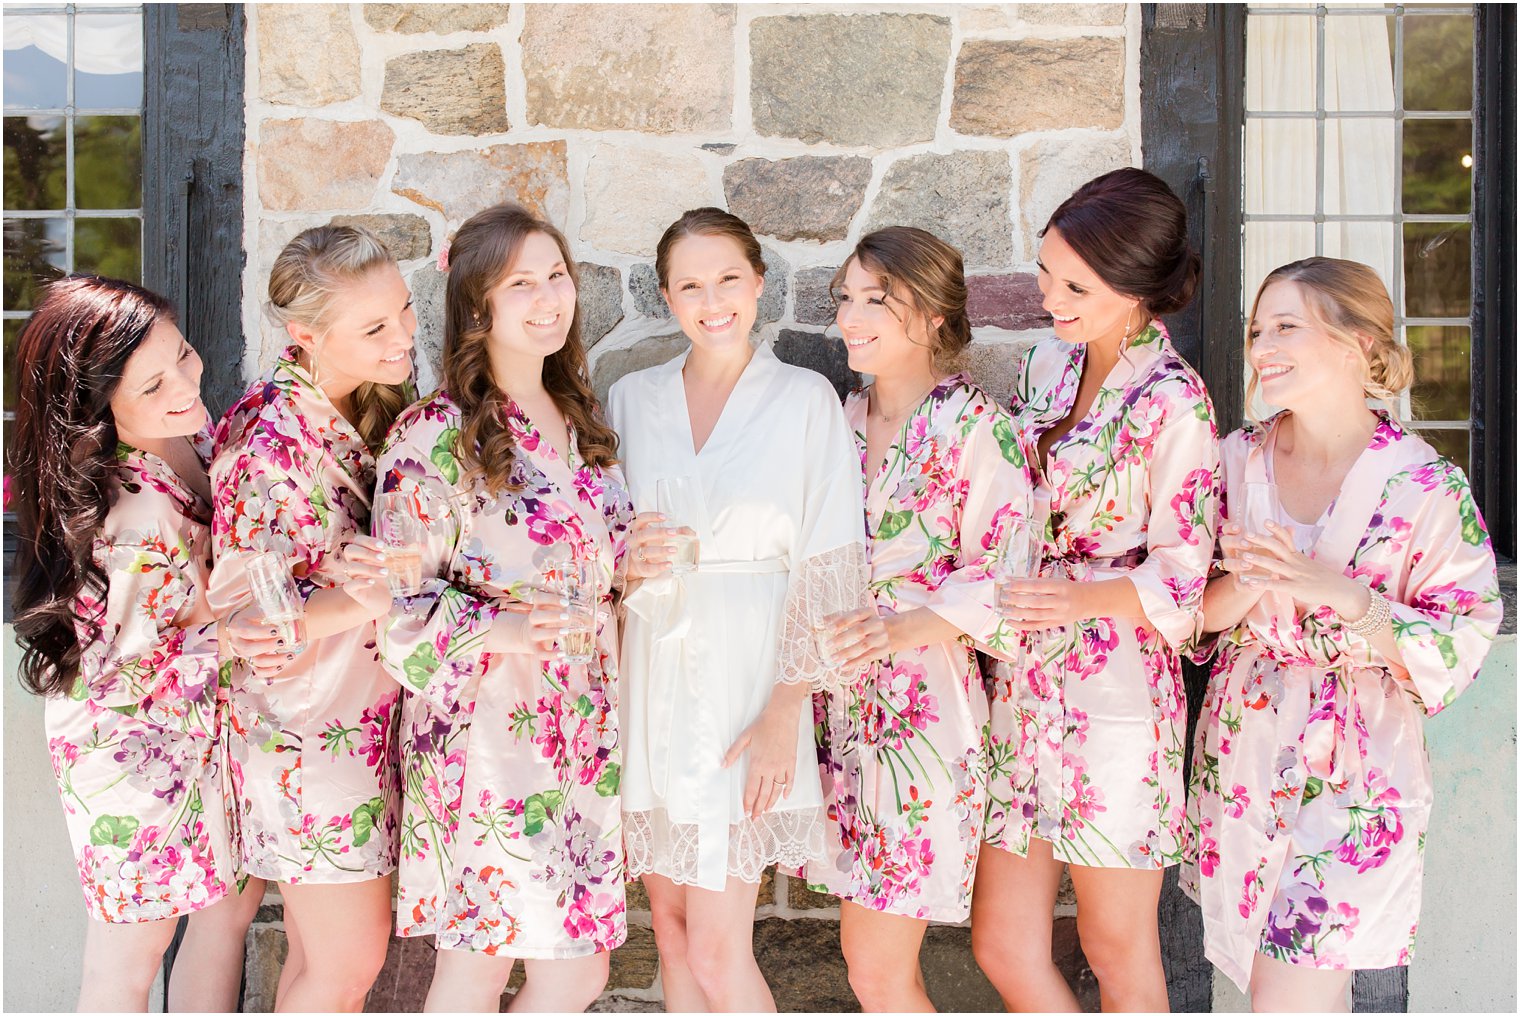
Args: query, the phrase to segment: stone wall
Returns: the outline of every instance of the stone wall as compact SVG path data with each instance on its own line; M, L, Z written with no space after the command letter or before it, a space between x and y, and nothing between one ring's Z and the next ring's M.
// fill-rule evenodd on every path
M443 279L433 263L443 242L469 215L490 203L515 199L549 216L575 246L594 384L602 395L618 375L666 360L687 345L659 297L651 262L657 237L682 210L706 204L724 205L748 220L761 237L769 272L757 330L783 359L820 369L842 387L851 380L832 317L827 281L861 234L885 224L922 225L960 247L967 260L975 338L965 366L994 396L1006 401L1014 349L1047 326L1033 272L1038 228L1073 187L1105 170L1140 161L1139 6L1118 4L610 6L473 4L257 5L248 10L244 376L266 367L280 340L260 315L268 269L280 247L302 228L333 219L365 223L382 234L402 262L417 301L422 389L437 379ZM836 905L782 875L763 888L755 945L782 1009L854 1010L839 954ZM998 1000L972 963L966 927L932 929L924 951L930 994L943 1009L997 1010ZM633 886L630 942L612 955L612 985L599 1008L654 1009L660 996L647 909ZM418 1009L431 973L432 951L425 941L396 943L370 1003L373 1009ZM284 940L274 895L250 941L249 1009L268 1009ZM1058 908L1057 950L1089 1005L1096 1003L1067 898Z

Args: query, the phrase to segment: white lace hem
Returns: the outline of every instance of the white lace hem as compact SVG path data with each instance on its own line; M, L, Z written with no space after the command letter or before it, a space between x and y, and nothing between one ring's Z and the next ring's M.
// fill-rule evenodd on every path
M852 543L806 559L793 571L785 603L778 656L778 681L790 684L806 682L818 690L843 688L853 683L858 675L831 668L824 662L818 648L814 624L828 615L860 606L870 599L868 566L865 545Z
M749 883L758 883L765 869L774 863L786 868L799 868L825 858L824 807L769 812L756 819L746 819L728 825L727 875ZM697 823L671 823L664 808L623 813L624 836L628 879L648 873L660 875L680 884L699 885L700 834Z

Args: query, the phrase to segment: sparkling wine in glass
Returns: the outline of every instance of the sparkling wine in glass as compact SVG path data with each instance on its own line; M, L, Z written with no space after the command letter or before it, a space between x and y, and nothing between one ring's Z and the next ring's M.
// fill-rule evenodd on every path
M560 564L558 591L566 600L568 617L561 632L560 645L567 661L573 664L587 664L594 659L596 648L595 640L598 602L600 598L598 571L594 562L573 558Z
M657 510L666 518L667 539L675 546L670 571L678 575L696 570L698 566L699 549L697 536L674 531L683 528L696 528L692 524L697 514L696 480L689 475L656 479Z
M390 590L393 597L418 595L422 586L421 562L424 533L421 521L413 510L412 498L398 491L376 495L372 514L375 534L383 546L383 554Z
M247 563L247 574L254 601L264 622L277 629L277 636L283 640L287 651L300 654L307 646L305 604L298 591L288 561L283 555L271 550L251 555Z

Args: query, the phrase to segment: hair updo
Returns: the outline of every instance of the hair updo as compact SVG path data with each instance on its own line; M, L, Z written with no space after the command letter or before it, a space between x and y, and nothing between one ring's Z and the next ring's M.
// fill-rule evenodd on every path
M943 372L973 341L967 311L968 294L962 255L956 248L926 230L908 226L891 226L874 231L864 236L831 280L831 292L837 293L852 259L877 278L887 296L896 297L923 314L935 368ZM937 327L932 323L935 317L943 319Z
M1138 299L1149 318L1176 313L1190 304L1201 276L1201 260L1188 241L1186 208L1162 179L1139 168L1120 168L1090 180L1060 204L1039 234L1042 238L1053 227L1082 260L1116 293Z
M668 289L670 257L676 244L688 236L720 236L733 240L740 248L748 262L757 275L763 278L766 270L761 247L751 228L745 221L729 212L715 207L708 206L686 211L665 230L657 244L655 266L658 282L661 289Z
M1365 368L1363 387L1367 397L1391 402L1412 384L1414 377L1412 355L1394 336L1394 309L1385 284L1373 269L1362 263L1337 258L1313 257L1286 264L1270 272L1260 285L1252 304L1248 322L1255 320L1262 295L1274 282L1293 282L1302 287L1308 311L1332 339L1360 354ZM1260 380L1252 362L1248 397L1254 394Z

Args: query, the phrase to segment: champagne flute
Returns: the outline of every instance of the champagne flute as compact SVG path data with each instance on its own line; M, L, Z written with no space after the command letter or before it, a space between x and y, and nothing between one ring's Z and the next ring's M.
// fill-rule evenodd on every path
M1028 515L1016 515L1008 518L998 549L998 555L992 566L996 603L1000 614L1007 618L1003 605L1009 586L1012 582L1037 576L1040 567L1043 548L1043 530ZM1015 666L1016 673L1021 673L1025 662L1025 632L1019 632Z
M372 515L375 535L381 540L389 587L393 597L412 596L419 594L422 586L421 561L424 533L421 521L412 509L412 498L398 490L377 495L374 500Z
M566 601L568 617L562 630L560 645L566 659L570 664L586 664L594 660L598 601L600 597L600 586L595 562L573 556L559 564L557 590Z
M812 599L813 620L811 625L819 656L825 667L835 670L842 661L834 649L832 641L836 618L842 614L868 608L875 609L875 600L869 589L869 577L863 559L841 564L816 572L817 585L812 592L816 594Z
M696 515L696 480L687 474L681 476L658 478L656 482L657 509L665 518L666 537L674 546L670 572L677 575L697 570L699 554L698 540L695 535L675 532L679 528L694 528L691 524Z
M246 568L253 599L261 614L263 622L277 628L277 637L283 639L287 652L300 653L306 648L305 604L298 591L286 556L274 551L263 551L250 556Z
M1245 482L1243 486L1243 502L1239 523L1243 529L1242 538L1248 534L1269 535L1266 526L1267 521L1279 522L1276 484L1267 482ZM1253 585L1258 584L1264 580L1253 574L1239 576L1241 580Z

